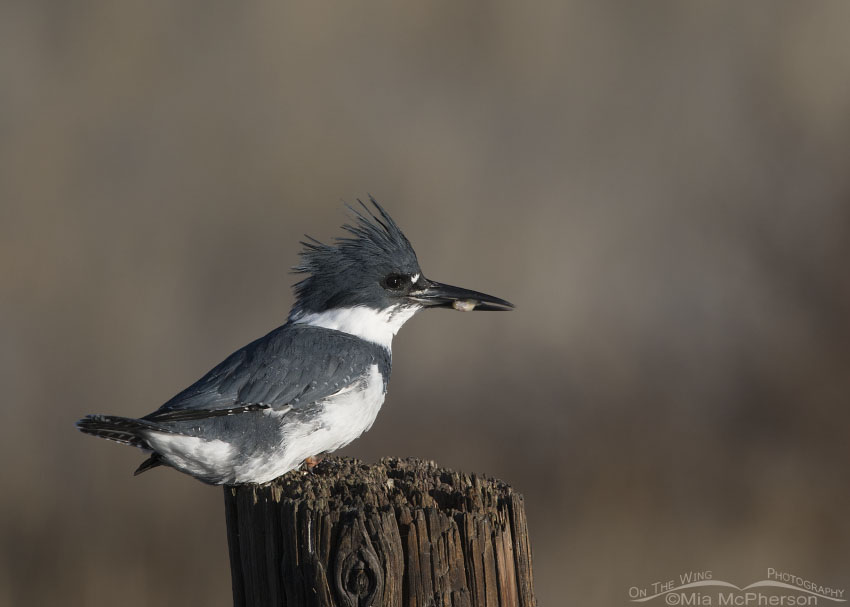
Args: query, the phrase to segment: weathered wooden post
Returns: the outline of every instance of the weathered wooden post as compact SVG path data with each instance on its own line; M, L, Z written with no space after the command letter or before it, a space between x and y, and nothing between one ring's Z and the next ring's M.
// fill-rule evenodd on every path
M224 488L234 601L236 607L279 606L355 607L402 606L534 607L531 554L522 497L501 481L441 469L431 461L388 458L373 466L347 458L329 457L310 472L294 471L268 484Z

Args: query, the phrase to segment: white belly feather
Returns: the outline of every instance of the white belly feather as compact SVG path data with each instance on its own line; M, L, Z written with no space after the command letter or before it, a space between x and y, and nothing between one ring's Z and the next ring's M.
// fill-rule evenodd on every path
M342 390L321 402L321 414L310 420L299 420L296 416L283 414L281 418L281 440L278 447L274 452L246 460L234 468L234 482L249 482L262 483L267 482L299 466L306 458L342 448L371 428L384 401L384 390L383 379L377 365L372 365L367 376L360 382ZM272 417L281 414L271 413Z
M248 413L252 415L267 415L280 423L280 438L275 449L247 458L237 452L234 445L218 439L205 439L172 433L152 432L147 436L151 446L176 468L214 483L262 483L270 481L300 465L306 458L339 449L353 441L373 425L384 399L383 378L377 365L371 365L368 374L360 381L319 402L320 413L313 418L301 419L291 411L291 407L278 411L268 410L262 413Z

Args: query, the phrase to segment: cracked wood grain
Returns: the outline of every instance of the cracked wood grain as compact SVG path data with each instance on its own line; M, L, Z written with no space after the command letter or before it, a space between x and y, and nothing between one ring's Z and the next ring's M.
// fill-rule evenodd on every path
M503 482L481 476L461 474L422 460L387 458L372 466L348 458L328 457L310 472L294 471L266 485L246 485L224 488L226 518L234 600L236 607L279 606L364 607L534 607L531 552L522 497Z

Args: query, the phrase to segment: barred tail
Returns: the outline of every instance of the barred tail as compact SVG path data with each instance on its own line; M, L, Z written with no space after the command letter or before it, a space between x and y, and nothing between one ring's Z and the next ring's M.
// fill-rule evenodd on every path
M76 422L77 429L84 433L144 449L151 449L144 435L142 431L154 429L151 424L137 419L106 415L89 415Z
M146 421L118 416L102 415L89 415L77 421L76 426L81 432L139 448L148 451L152 450L145 436L145 431L156 430L162 431L166 430ZM134 473L135 476L160 465L167 465L158 453L153 452L139 467Z

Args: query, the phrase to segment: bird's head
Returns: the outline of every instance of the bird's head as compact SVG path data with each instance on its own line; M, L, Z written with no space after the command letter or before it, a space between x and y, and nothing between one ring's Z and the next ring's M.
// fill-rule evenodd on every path
M309 242L302 242L301 263L293 269L308 276L295 285L296 302L290 315L290 321L338 329L364 337L363 333L383 333L380 339L370 339L387 345L403 323L424 307L445 307L463 311L480 310L508 310L514 308L511 303L489 295L428 280L423 274L412 246L399 227L384 209L370 196L374 211L358 199L361 209L350 207L356 222L342 226L351 235L339 238L330 246L309 237Z

